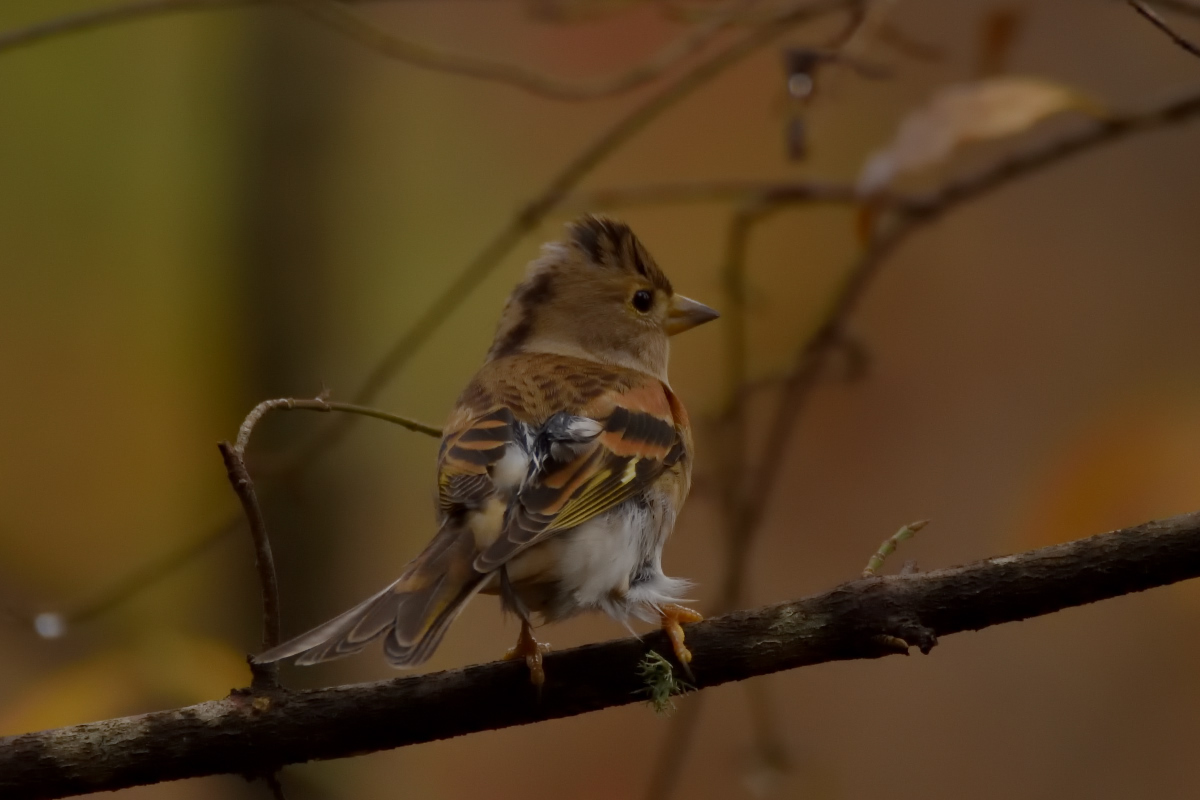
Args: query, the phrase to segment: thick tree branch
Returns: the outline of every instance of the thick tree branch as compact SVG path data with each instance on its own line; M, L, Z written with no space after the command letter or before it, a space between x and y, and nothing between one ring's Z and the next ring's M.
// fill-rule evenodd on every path
M638 639L623 639L554 653L546 657L547 681L539 701L522 663L498 662L429 675L316 690L252 695L237 690L226 698L183 708L0 739L0 796L13 800L51 798L220 773L254 773L308 760L338 758L640 702L636 663L651 649L671 652L661 632ZM881 657L898 651L893 636L928 652L942 636L1020 620L1200 576L1200 516L1199 512L1064 544L934 572L859 579L806 599L731 614L687 627L696 687L702 688L782 670L832 661Z

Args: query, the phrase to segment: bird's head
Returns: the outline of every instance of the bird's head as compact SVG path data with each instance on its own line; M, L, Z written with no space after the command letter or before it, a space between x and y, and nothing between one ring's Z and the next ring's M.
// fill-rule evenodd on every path
M488 358L493 359L522 352L554 353L637 369L666 380L670 336L716 318L719 313L701 303L675 293L669 280L627 225L605 217L588 215L569 224L566 240L545 245L541 258L531 263L525 280L514 289L504 310Z

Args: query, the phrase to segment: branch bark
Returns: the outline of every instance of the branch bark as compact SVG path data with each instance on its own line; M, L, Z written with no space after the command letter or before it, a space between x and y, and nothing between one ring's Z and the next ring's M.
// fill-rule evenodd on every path
M539 701L522 663L498 662L427 675L308 691L234 692L227 698L183 708L0 739L0 795L11 800L38 800L221 773L259 774L286 764L336 758L567 716L640 701L636 663L650 650L671 652L661 632L553 653L546 658L547 681ZM900 651L896 638L928 652L942 636L1020 620L1200 576L1200 511L1060 545L928 573L859 579L810 598L727 615L687 627L696 687L703 688L773 672L832 661L883 657Z

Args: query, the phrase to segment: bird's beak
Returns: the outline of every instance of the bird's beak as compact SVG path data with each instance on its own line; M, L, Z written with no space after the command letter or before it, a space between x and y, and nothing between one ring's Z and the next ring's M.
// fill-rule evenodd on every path
M672 298L668 313L665 329L668 335L674 335L682 332L719 317L719 312L701 303L681 295L676 294Z

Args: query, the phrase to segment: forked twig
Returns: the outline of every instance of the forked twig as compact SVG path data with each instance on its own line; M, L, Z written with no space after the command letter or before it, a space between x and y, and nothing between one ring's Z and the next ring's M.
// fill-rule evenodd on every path
M435 437L441 437L441 429L405 417L362 406L331 401L323 397L313 399L279 398L261 402L249 412L239 429L235 444L221 442L218 446L224 460L231 484L241 503L255 547L256 565L261 586L264 618L263 631L263 650L279 645L281 633L279 593L273 558L265 521L253 482L245 462L245 454L255 428L268 413L281 410L308 410L328 413L335 411L372 417L399 425L409 430ZM255 688L270 689L279 687L277 665L251 663Z

